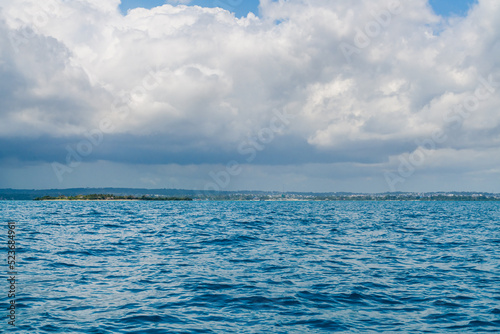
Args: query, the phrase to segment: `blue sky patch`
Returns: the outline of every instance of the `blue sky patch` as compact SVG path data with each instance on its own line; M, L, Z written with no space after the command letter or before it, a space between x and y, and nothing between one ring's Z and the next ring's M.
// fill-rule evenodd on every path
M461 16L465 16L472 5L478 1L472 0L429 0L429 2L436 14L446 17L457 15Z

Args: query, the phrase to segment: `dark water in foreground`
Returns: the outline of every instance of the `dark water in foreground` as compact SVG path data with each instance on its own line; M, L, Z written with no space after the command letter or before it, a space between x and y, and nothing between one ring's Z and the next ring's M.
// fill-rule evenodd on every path
M333 332L407 332L416 333L461 332L500 332L500 203L445 202L63 202L0 202L2 252L0 329L9 330L7 315L7 220L17 222L18 270L16 323L18 332L31 333L318 333Z

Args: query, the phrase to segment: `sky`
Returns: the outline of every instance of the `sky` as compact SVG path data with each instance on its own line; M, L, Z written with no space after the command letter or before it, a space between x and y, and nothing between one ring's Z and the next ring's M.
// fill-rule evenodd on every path
M92 0L0 1L0 188L44 189L51 188L96 187L174 188L202 190L263 190L319 192L468 191L500 192L500 4L497 0L461 1L334 0L242 1L238 0L190 1L142 1Z

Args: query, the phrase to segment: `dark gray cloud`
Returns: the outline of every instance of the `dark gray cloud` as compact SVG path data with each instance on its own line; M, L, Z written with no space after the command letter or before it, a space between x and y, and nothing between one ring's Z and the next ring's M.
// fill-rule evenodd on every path
M271 144L263 144L258 141L250 142L235 143L232 150L219 149L215 147L203 145L188 147L184 141L178 138L160 135L139 137L131 135L120 135L106 135L98 145L94 145L87 137L58 138L43 136L33 139L24 137L0 139L0 161L18 160L28 163L46 163L57 162L65 164L69 154L73 162L76 155L86 162L94 162L102 160L118 163L151 165L152 164L178 164L182 165L201 164L224 164L233 160L243 164L249 163L263 165L294 165L312 163L341 163L345 162L370 164L386 162L394 152L404 153L415 149L416 145L411 143L372 141L347 143L345 147L330 149L319 149L307 143L303 138L288 136L275 139ZM245 149L241 152L237 150L240 146Z

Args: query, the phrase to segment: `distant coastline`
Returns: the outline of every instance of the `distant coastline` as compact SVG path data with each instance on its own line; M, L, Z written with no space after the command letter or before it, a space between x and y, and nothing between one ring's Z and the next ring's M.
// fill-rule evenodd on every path
M370 193L356 193L342 192L320 193L265 191L207 191L172 189L113 188L73 188L71 189L47 189L43 190L15 189L0 189L0 200L14 200L63 201L192 201L210 200L215 201L500 201L500 194L496 193L474 192L438 192L418 193L404 192L390 193L392 192L374 194Z
M89 195L85 195L67 196L62 195L56 197L47 195L42 197L38 197L33 200L37 201L192 201L192 198L184 197L157 197L145 196L138 197L131 195L123 196L119 196L111 194L93 194Z

